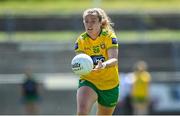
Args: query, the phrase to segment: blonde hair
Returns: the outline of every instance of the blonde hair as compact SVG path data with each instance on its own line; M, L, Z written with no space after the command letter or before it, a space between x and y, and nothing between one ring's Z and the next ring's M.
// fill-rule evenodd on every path
M88 15L94 15L98 17L100 22L102 22L102 27L100 28L106 29L112 31L114 31L112 27L113 26L115 25L111 22L111 20L108 16L105 11L100 8L90 8L92 9L88 9L84 11L83 15L83 19Z
M142 60L138 61L136 64L135 62L134 69L135 71L144 70L144 71L147 70L148 67L146 62Z

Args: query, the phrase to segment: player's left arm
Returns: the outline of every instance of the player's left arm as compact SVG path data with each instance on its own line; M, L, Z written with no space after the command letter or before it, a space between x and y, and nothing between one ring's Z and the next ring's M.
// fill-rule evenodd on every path
M112 48L108 49L107 53L108 51L108 60L104 62L100 61L98 63L95 68L95 70L102 69L109 67L110 67L114 66L118 64L118 48Z
M118 64L118 48L111 48L107 51L108 53L108 60L102 63L102 65L105 65L105 67L110 67L114 66Z
M103 69L105 68L114 66L118 64L118 41L116 36L113 32L109 37L110 38L106 39L106 47L108 56L108 60L104 61L106 62L99 61L95 68L96 69Z

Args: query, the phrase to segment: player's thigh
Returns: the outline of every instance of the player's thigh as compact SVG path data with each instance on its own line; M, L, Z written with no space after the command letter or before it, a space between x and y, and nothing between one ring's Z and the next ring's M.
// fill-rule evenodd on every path
M92 105L96 102L97 98L97 94L91 87L87 86L81 86L77 91L77 103L78 107L92 107Z
M98 103L98 106L97 115L112 115L114 111L115 107L114 105L114 107L110 107L104 106Z

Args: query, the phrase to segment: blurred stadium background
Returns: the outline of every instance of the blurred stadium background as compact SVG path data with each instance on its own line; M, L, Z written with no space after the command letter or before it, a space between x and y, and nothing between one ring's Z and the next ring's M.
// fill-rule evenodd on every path
M180 0L0 0L0 114L25 114L20 101L20 85L22 82L24 70L25 68L30 66L33 72L37 75L37 79L41 84L42 101L40 103L40 114L76 114L76 97L77 79L79 78L72 74L70 62L74 55L73 45L78 35L83 31L82 14L85 9L93 7L101 7L108 13L115 25L114 27L119 39L119 60L120 76L132 71L133 64L139 60L145 60L148 64L150 73L152 74L152 81L150 89L151 98L154 103L150 113L153 114L180 114L180 46Z

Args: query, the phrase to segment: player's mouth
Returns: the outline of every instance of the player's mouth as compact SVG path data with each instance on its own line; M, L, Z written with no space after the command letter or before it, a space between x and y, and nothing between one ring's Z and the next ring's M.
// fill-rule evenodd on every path
M94 29L92 28L88 28L88 31L92 31Z

